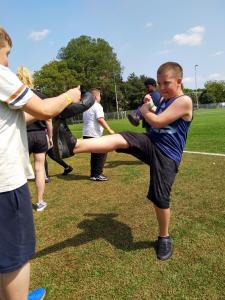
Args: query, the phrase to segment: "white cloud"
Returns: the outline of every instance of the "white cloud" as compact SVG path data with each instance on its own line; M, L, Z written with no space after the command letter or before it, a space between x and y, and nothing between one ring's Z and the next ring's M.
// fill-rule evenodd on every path
M179 45L187 45L194 46L199 45L202 43L203 39L203 35L205 31L205 28L202 26L197 26L189 29L184 33L175 34L173 38L172 37L172 42L173 42Z
M220 56L224 54L224 51L218 51L214 53L213 56Z
M41 30L43 31L34 31L29 34L29 38L33 40L38 41L43 39L47 37L47 36L50 32L50 30L46 29Z
M183 80L184 83L190 83L194 82L194 77L184 77Z
M210 74L209 77L208 75L209 79L215 80L219 80L223 78L223 76L221 74L217 73L212 73L214 74Z
M150 22L148 22L145 24L145 28L146 26L148 28L153 26L154 25Z

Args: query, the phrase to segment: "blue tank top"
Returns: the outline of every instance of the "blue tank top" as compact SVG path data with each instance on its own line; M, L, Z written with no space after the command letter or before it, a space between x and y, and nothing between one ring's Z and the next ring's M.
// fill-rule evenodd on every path
M155 145L165 156L170 158L175 161L179 164L181 160L182 154L186 143L187 135L191 122L192 121L186 121L181 118L163 128L151 128L149 134L148 134L151 140ZM166 100L163 99L157 108L156 113L157 115L161 113L170 106L177 97Z

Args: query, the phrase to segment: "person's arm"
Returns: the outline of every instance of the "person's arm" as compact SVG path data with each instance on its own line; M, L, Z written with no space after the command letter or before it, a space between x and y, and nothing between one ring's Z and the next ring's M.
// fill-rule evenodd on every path
M108 134L114 134L115 133L109 126L103 117L99 118L97 120L100 125L110 133Z
M80 89L78 86L77 88L71 89L65 93L62 94L56 97L50 98L45 99L45 101L42 101L39 97L34 94L30 99L22 108L22 110L30 115L31 115L36 119L43 120L47 120L55 116L56 116L62 111L69 105L73 103L78 103L80 99Z
M141 111L145 119L152 127L157 128L162 128L180 118L182 118L186 120L187 121L191 121L192 117L192 102L191 98L187 96L183 96L173 102L166 110L161 113L157 115L153 112L149 111L149 104L148 102L144 104L141 108Z

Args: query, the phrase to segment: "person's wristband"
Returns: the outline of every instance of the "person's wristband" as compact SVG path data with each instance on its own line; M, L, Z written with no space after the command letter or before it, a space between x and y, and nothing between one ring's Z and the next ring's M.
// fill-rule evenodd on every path
M149 105L149 109L152 110L154 108L156 108L155 104L153 103L155 102L150 102Z
M68 106L73 103L73 99L66 93L65 92L65 97L67 101L67 104Z

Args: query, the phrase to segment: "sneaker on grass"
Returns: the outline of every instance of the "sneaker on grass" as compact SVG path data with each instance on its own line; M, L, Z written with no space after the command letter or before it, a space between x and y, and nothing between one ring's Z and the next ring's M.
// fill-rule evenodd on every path
M95 181L107 181L108 179L109 178L102 174L99 175L90 177L90 180Z
M44 210L47 206L47 203L43 201L39 202L36 204L36 211L40 212L40 211Z
M156 251L157 255L157 258L160 260L165 260L169 259L172 255L172 240L169 235L168 237L158 237L157 247Z
M65 168L64 169L64 173L63 171L62 175L66 175L72 172L73 170L74 169L70 166L69 166Z
M28 300L43 300L45 296L46 292L47 291L43 288L38 288L30 292L28 296Z
M127 116L129 121L132 125L136 127L139 126L140 122L140 118L136 115L128 114L128 116Z

